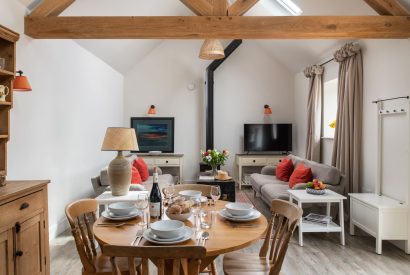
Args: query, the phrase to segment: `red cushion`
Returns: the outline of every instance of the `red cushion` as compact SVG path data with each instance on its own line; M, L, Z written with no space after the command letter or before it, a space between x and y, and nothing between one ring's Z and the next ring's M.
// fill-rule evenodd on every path
M139 158L134 161L133 166L137 168L142 180L142 181L146 181L149 177L149 173L147 164L145 162L142 158Z
M313 178L311 168L309 168L305 166L302 164L298 164L296 168L294 170L289 180L289 187L292 188L298 183L308 183L306 182L312 181Z
M132 173L131 184L141 184L142 182L142 180L139 172L137 168L133 166L132 167Z
M282 181L288 182L291 175L292 175L293 167L294 169L292 161L289 159L285 158L277 165L276 170L276 178Z

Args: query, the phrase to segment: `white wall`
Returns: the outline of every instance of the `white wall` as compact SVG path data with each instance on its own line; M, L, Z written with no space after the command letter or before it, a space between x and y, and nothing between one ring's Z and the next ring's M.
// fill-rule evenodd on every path
M381 98L410 95L410 79L408 75L410 71L410 40L362 40L358 42L362 46L364 69L363 125L362 160L362 169L361 174L363 185L362 192L374 192L376 182L376 164L377 145L376 140L377 130L376 126L377 118L375 114L376 106L370 102L380 97ZM408 137L404 123L393 123L389 125L387 136L394 137L389 142L387 151L393 152L383 169L385 177L383 184L384 194L400 200L404 200L408 190L410 181L408 173L409 161L409 150L408 145L405 141ZM308 80L300 72L295 76L295 118L297 129L296 145L298 154L304 156L306 132L306 109ZM338 63L332 62L324 68L329 79L337 75ZM326 140L323 148L324 158L328 163L332 152L332 140ZM329 58L331 53L326 53ZM318 56L318 61L322 60Z
M205 68L211 62L199 60L198 53L203 41L165 41L148 55L129 72L125 78L124 111L124 124L129 125L130 116L144 116L150 104L157 106L158 116L170 116L175 117L175 153L185 153L184 180L194 180L199 170L199 149L205 149L205 91L204 82ZM291 74L287 71L253 42L245 41L215 73L215 148L222 149L226 148L232 152L227 169L231 171L235 153L242 152L243 123L263 123L263 105L268 104L272 106L274 122L293 122L293 79ZM188 83L195 83L197 87L196 91L188 91L187 87Z
M8 145L8 179L51 179L49 187L50 235L51 239L65 227L65 218L64 209L67 204L77 199L93 195L90 178L98 174L99 170L114 156L110 153L101 152L100 148L106 127L110 126L121 125L123 120L122 103L123 77L104 63L72 41L68 40L33 40L23 35L23 24L25 8L15 0L7 0L0 3L0 23L20 33L21 38L17 45L17 68L22 69L29 78L33 91L29 93L15 92L14 105L11 115L11 139Z
M291 73L283 66L270 57L253 41L244 41L242 45L231 55L229 59L219 67L215 73L215 148L222 149L226 148L230 150L232 154L228 161L228 169L230 173L234 172L235 153L243 153L243 124L248 123L292 123L294 114L293 97L293 78ZM272 109L272 116L266 117L263 113L265 104L268 104Z

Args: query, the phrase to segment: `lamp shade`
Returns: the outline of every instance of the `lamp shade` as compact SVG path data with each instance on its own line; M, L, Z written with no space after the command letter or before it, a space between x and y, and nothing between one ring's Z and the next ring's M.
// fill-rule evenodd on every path
M17 71L18 75L19 74L14 80L13 85L13 89L14 91L18 91L27 92L32 91L32 89L27 77L22 75L24 73L21 71Z
M155 105L151 105L148 111L148 114L151 115L155 115L156 113L156 109Z
M264 105L264 114L267 115L271 115L272 113L272 111L269 105Z
M199 57L202 59L209 60L213 60L225 58L224 49L220 41L216 39L208 39L206 40L205 40L200 50Z
M104 151L138 151L139 149L136 136L135 130L131 128L115 127L109 127L106 131L104 139L101 150Z

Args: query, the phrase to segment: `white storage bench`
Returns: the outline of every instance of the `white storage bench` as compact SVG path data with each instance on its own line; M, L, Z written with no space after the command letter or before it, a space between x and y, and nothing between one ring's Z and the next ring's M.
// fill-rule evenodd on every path
M374 193L349 193L350 199L350 235L354 235L354 227L357 226L369 234L376 238L376 254L382 254L382 240L405 240L405 251L408 255L410 252L410 239L409 235L410 217L409 209L408 205L387 197L385 196L380 196Z

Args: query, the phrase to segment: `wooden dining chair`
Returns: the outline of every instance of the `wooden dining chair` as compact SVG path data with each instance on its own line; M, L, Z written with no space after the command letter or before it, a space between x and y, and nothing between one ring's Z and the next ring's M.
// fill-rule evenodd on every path
M211 189L212 186L210 185L198 184L176 184L178 185L174 185L175 194L178 195L179 192L185 190L190 190L201 191L203 196L210 197ZM168 187L164 187L162 190L165 196L164 190Z
M104 275L112 274L112 269L109 257L102 255L101 251L97 248L92 228L94 223L96 220L97 202L93 199L83 199L72 203L67 206L65 212L71 228L71 230L81 262L83 266L82 274L87 275L91 274L96 275ZM118 265L121 270L125 271L125 274L129 274L127 261L124 259L120 259ZM141 260L136 260L135 265L138 268L136 273L140 274L141 269Z
M301 208L294 204L283 200L272 200L271 209L272 216L269 223L265 239L259 253L259 255L240 252L234 252L224 255L223 264L224 273L228 275L253 274L263 274L276 275L280 273L282 265L288 246L288 244L298 222L301 217L303 212ZM273 238L272 235L272 231L274 231Z
M158 270L157 275L163 275L167 274L180 275L182 261L186 259L187 265L187 275L199 275L201 262L206 257L206 249L201 246L139 246L135 247L129 246L117 246L107 245L103 247L103 253L111 258L111 261L114 275L123 275L117 263L116 258L119 257L127 257L129 263L130 275L134 275L133 270L135 270L135 258L142 258L142 275L149 275L148 259L150 260L156 265Z

